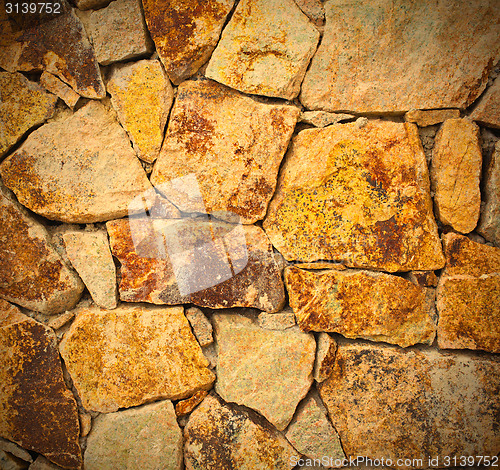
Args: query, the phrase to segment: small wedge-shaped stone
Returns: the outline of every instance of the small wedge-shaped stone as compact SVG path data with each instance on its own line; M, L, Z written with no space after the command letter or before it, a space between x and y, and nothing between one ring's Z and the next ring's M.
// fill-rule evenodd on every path
M186 310L185 314L198 341L202 347L213 343L213 329L211 323L201 310L195 307L191 307Z
M441 123L448 119L460 118L460 111L457 109L438 109L434 110L412 110L408 111L405 115L405 121L410 122L416 123L420 127L425 127Z
M55 463L69 469L80 469L82 462L81 450L78 442L79 432L77 405L73 396L65 385L55 335L51 329L26 316L5 301L0 300L0 356L2 360L0 364L0 436L16 443L26 449L40 453Z
M101 414L94 420L92 430L89 435L84 457L85 463L85 470L156 470L160 469L169 470L182 470L182 445L183 441L182 432L177 423L173 405L171 401L166 400L132 409L106 414Z
M57 97L44 91L38 84L31 82L19 73L0 72L0 157L4 155L25 133L33 127L42 123L54 114Z
M488 74L498 56L500 40L500 11L497 0L488 0L463 3L463 0L423 0L409 4L404 0L378 0L366 3L331 0L325 3L326 18L325 33L302 85L301 101L309 109L365 113L407 111L413 109L466 108L482 93L488 80Z
M440 463L444 456L497 455L500 436L500 397L498 386L500 379L500 362L494 359L467 355L444 355L435 350L419 351L366 343L368 344L340 344L337 353L336 365L331 376L319 386L320 395L327 408L331 420L340 437L344 451L349 456L368 456L373 459L391 460L391 468L429 468L429 456L440 456ZM411 467L402 465L405 459L422 459L420 463L414 460ZM398 459L403 459L402 463L397 463Z
M328 378L333 368L337 349L337 341L327 333L321 332L318 336L317 340L316 357L314 367L313 376L316 381L320 383Z
M121 262L121 279L119 290L121 300L129 302L146 302L171 305L183 303L192 303L198 306L211 308L252 307L271 312L277 312L282 308L285 300L281 269L273 253L271 245L264 232L257 226L234 225L205 218L168 220L145 218L130 218L108 222L107 227L113 254Z
M224 400L246 406L259 412L269 420L277 429L282 430L286 428L293 416L296 406L308 391L312 383L312 373L315 357L316 343L312 335L300 331L298 327L293 327L286 330L271 330L262 328L249 318L240 315L223 313L214 315L213 320L215 328L218 357L216 391Z
M436 327L430 315L431 307L428 303L425 290L400 277L387 274L368 271L349 270L343 271L330 270L322 271L308 271L289 266L285 271L286 286L290 297L290 304L296 315L300 328L306 331L323 331L339 333L348 338L360 338L391 343L406 347L417 343L432 344L435 336Z
M489 127L500 129L500 80L498 77L489 89L484 94L481 98L478 105L470 115L471 119Z
M69 108L73 109L80 97L80 95L54 75L48 72L44 71L40 78L40 84L42 85L49 91L64 101Z
M300 86L310 60L315 53L320 34L293 0L241 0L230 21L222 33L221 39L211 58L206 71L206 76L242 92L287 99L293 99L299 94Z
M53 314L63 312L74 307L80 298L84 285L76 274L67 266L50 241L50 237L44 226L32 218L28 213L15 199L11 192L6 189L0 181L0 297L20 305L26 308L47 314Z
M201 389L209 389L215 378L212 372L207 368L208 362L203 355L200 347L192 333L181 307L166 307L127 305L121 305L114 310L106 310L95 307L79 309L77 317L61 341L60 351L85 409L107 413L126 407L135 406L161 398L175 399L186 398Z
M112 309L116 307L117 301L116 269L114 264L109 246L108 237L106 231L86 232L75 232L64 233L63 237L67 255L73 266L80 276L88 289L95 303L103 308Z
M290 459L298 461L299 456L288 442L258 415L243 410L231 403L225 403L215 395L209 395L192 414L184 430L185 444L184 455L186 470L257 470L290 470Z
M272 243L287 260L313 261L320 260L336 260L352 267L365 267L388 271L431 270L443 268L444 259L435 221L433 217L426 160L418 136L417 128L414 124L377 121L368 121L364 126L359 123L338 124L321 129L302 130L294 139L285 159L276 192L270 204L263 226Z
M301 113L300 117L300 121L320 128L325 127L329 125L338 123L342 121L354 120L356 116L342 113L332 113L324 111L306 111Z
M187 81L180 85L160 156L154 168L151 179L153 185L184 212L219 213L219 218L233 217L236 213L243 223L253 223L265 216L268 204L274 192L280 164L285 153L299 114L299 109L293 106L261 103L215 82L207 80ZM229 212L225 217L222 211Z
M53 14L43 14L13 15L21 17L21 21L14 17L7 17L4 8L0 12L0 42L3 46L0 50L0 66L9 72L20 71L41 71L45 70L55 75L68 84L80 95L88 98L101 99L106 95L99 68L93 49L88 39L83 26L71 7L63 0L51 4L51 8L60 12Z
M6 186L13 190L20 202L33 211L50 219L73 223L84 223L108 220L129 214L129 204L138 196L151 187L146 175L132 148L125 132L101 102L91 101L68 119L47 124L32 133L19 149L7 158L0 166L0 172Z
M469 233L476 227L480 213L481 194L479 185L480 181L482 161L481 147L479 141L479 126L466 119L450 119L445 121L437 135L433 151L430 172L432 188L435 193L434 199L437 216L442 223L450 226L461 233Z
M197 72L200 67L209 59L219 39L225 21L234 4L234 0L212 0L208 2L201 2L197 0L143 0L144 11L147 24L160 58L171 81L177 85Z
M111 95L111 101L117 112L119 120L127 132L139 157L145 161L151 163L158 157L163 139L163 133L173 99L173 90L168 79L165 75L158 60L143 60L136 62L118 65L113 68L107 87Z
M443 238L447 263L440 280L437 291L437 307L439 315L438 333L438 344L440 348L459 349L463 348L484 350L495 353L500 353L500 249L477 243L470 240L466 237L452 233L447 233Z

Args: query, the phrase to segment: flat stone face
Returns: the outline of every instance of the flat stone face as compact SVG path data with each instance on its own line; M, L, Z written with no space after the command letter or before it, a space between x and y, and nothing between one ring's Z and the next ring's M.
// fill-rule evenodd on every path
M489 89L485 92L478 105L471 114L470 118L487 126L499 129L500 127L500 79L497 78Z
M89 19L89 32L92 38L93 45L97 59L100 64L107 65L114 62L133 58L150 53L153 49L142 13L140 0L115 0L105 8L92 12Z
M275 258L270 243L261 228L254 226L233 225L203 218L170 220L138 218L112 221L107 223L112 252L121 264L121 278L119 290L121 300L128 302L146 302L171 305L183 303L192 303L199 306L213 308L252 307L271 312L277 312L282 308L285 300L281 269Z
M484 205L482 208L479 223L477 229L478 232L489 241L495 243L496 246L500 246L500 143L497 143L494 151L487 167L483 182L482 182L484 189L483 193Z
M92 101L64 121L52 122L33 132L18 150L8 157L0 166L0 173L6 186L13 190L20 202L33 211L48 218L65 222L82 223L102 221L124 216L129 213L129 204L138 196L152 187L132 148L125 132L101 103Z
M282 312L276 313L271 313L263 312L259 314L258 319L258 324L261 328L273 330L284 330L292 327L296 325L295 316L292 310L288 308Z
M466 108L479 96L486 86L489 72L498 53L500 40L499 12L497 0L489 0L465 4L460 0L421 1L410 4L403 0L379 0L375 3L344 2L339 0L330 0L325 3L326 19L325 34L304 80L300 99L306 108L350 112L389 112L439 108Z
M0 54L0 66L9 72L20 71L40 71L45 70L55 75L68 84L80 95L88 98L99 99L103 98L106 94L93 48L88 39L82 24L72 9L62 0L60 14L54 15L31 15L23 17L24 23L19 24L19 18L8 17L3 9L0 18L0 40L2 47Z
M349 456L369 456L373 459L392 459L392 467L398 468L397 459L422 459L422 463L414 462L413 468L428 468L428 456L442 456L467 455L494 455L498 452L500 407L500 363L493 358L475 357L468 355L443 355L435 350L418 351L368 344L341 344L338 349L336 363L333 373L319 388L321 397L327 408L331 420L340 437L344 451Z
M46 71L41 74L40 80L40 84L47 89L47 90L63 100L67 106L73 109L80 97L80 95L54 75Z
M223 31L221 39L213 53L206 71L206 76L242 92L287 99L293 99L299 94L300 86L310 60L315 52L320 34L298 7L293 0L242 0L238 5L230 21Z
M52 245L47 231L40 222L35 221L0 182L0 297L32 310L48 314L53 314L63 312L74 307L80 298L84 285L76 274L68 267Z
M155 43L158 53L166 71L173 83L177 85L197 72L200 66L208 60L218 41L225 21L234 4L234 0L212 0L208 2L201 2L194 0L173 1L169 0L143 0L144 12L148 28Z
M435 192L434 200L437 216L443 224L449 225L459 232L468 233L476 227L480 212L481 197L479 184L481 175L482 157L479 139L479 127L467 119L450 119L445 121L437 135L431 161L430 173L433 191Z
M348 338L361 338L373 341L382 341L406 347L417 343L432 344L435 336L436 327L430 315L430 306L427 301L425 290L416 286L406 279L388 274L354 270L317 272L288 267L285 271L285 280L290 300L290 304L296 315L300 328L306 331L323 331L339 333Z
M19 73L0 72L0 87L1 91L0 112L0 157L4 155L27 131L33 127L42 123L54 114L57 97L46 92L38 84L31 82Z
M432 211L426 162L415 125L370 120L365 126L359 123L338 124L321 129L304 129L295 137L285 158L276 192L270 204L263 226L272 243L287 260L311 261L322 260L336 260L352 267L366 267L388 271L433 270L443 267L444 259Z
M70 469L79 469L82 463L81 449L78 442L79 430L77 406L73 396L65 385L55 335L51 329L22 314L4 301L0 301L0 354L2 358L0 366L0 436L16 443L26 449L40 453L55 463Z
M438 332L438 344L440 348L463 349L478 349L496 353L500 352L500 249L477 243L457 234L449 233L443 236L447 264L440 279L437 291L437 307L439 315Z
M259 412L280 430L284 430L292 418L298 403L306 394L311 386L316 344L313 336L302 332L295 326L284 331L263 329L249 319L240 315L220 313L214 315L213 319L216 335L218 357L216 391L224 400L246 406Z
M158 60L142 60L137 62L122 64L113 67L111 75L106 87L110 93L113 106L116 110L120 121L127 132L139 157L146 162L153 162L159 154L163 138L163 133L173 99L173 90L168 79L165 75Z
M184 457L186 469L191 470L203 469L208 470L290 470L290 458L298 460L299 456L285 439L259 417L239 409L233 404L224 402L218 397L210 394L192 414L184 430L185 444Z
M88 232L75 232L64 233L63 237L67 255L76 270L82 279L89 291L95 303L103 308L112 309L116 307L117 301L116 269L114 264L109 246L108 237L106 231Z
M99 415L94 421L92 430L88 437L87 446L84 457L86 470L114 470L118 469L129 470L139 469L150 470L164 469L169 470L182 470L182 432L177 423L173 405L170 401L166 400L136 408L112 413Z
M405 115L405 121L410 122L416 123L420 127L425 127L437 124L442 122L448 119L453 119L460 118L460 111L457 109L438 109L434 110L412 110L408 111Z
M161 153L152 173L151 182L171 201L184 212L212 213L219 210L219 217L227 219L238 215L243 223L253 223L263 218L275 188L279 167L298 118L299 110L293 106L264 104L212 81L185 81L179 86L175 104L173 108Z

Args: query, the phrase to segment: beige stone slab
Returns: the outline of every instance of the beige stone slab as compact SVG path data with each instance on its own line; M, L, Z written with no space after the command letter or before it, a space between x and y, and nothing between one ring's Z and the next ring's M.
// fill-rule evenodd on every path
M322 0L295 0L295 2L299 7L309 18L318 28L324 25L325 17L325 13L323 4Z
M69 108L73 109L80 97L80 95L54 75L48 72L44 71L40 78L40 84L44 86L47 90L55 95L61 99L66 103Z
M276 191L271 201L263 227L273 244L287 260L306 261L329 260L341 262L348 266L383 270L387 271L432 270L443 267L444 259L432 210L427 167L415 124L368 120L361 128L358 123L339 124L321 129L302 130L293 140L284 161Z
M282 312L276 313L271 313L263 312L259 314L258 319L258 324L261 328L273 330L285 330L292 327L296 325L295 316L293 312L290 308L285 308Z
M213 343L212 325L208 319L201 310L195 307L191 307L186 310L185 314L198 341L202 347Z
M448 119L453 119L460 118L460 111L457 109L438 109L434 110L411 110L406 113L404 117L406 122L411 122L415 123L420 127L425 127L433 125L438 124Z
M325 127L329 125L336 124L342 121L346 121L355 119L355 116L353 115L342 113L331 113L324 111L302 111L300 117L300 122L313 125L316 127Z
M498 129L500 128L500 79L497 78L493 83L491 87L486 90L486 91L479 101L478 105L474 109L470 116L470 118L486 126Z

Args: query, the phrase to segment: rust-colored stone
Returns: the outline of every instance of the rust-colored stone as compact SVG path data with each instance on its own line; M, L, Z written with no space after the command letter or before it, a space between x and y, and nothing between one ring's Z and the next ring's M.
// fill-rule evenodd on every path
M313 376L316 381L320 383L327 379L331 373L334 365L337 348L337 341L327 333L322 332L318 335L317 342L316 355L313 373Z
M193 411L204 399L207 396L208 392L203 390L197 392L192 396L188 399L179 401L175 406L175 413L177 417L185 416Z
M409 274L409 280L418 286L423 287L436 287L438 283L438 278L433 271L411 271Z
M2 359L0 366L0 436L15 442L24 448L40 453L56 464L68 469L80 469L82 464L81 450L78 442L79 430L77 407L74 397L65 385L55 335L51 329L24 315L19 310L0 300L0 355Z

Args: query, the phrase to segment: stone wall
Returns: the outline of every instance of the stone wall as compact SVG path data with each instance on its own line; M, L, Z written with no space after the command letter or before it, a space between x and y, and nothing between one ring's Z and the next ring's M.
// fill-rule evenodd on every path
M342 1L336 0L75 0L74 5L59 3L22 14L23 5L7 4L0 14L0 465L1 469L170 470L263 470L319 467L436 468L497 466L500 447L500 104L500 6L497 0Z

